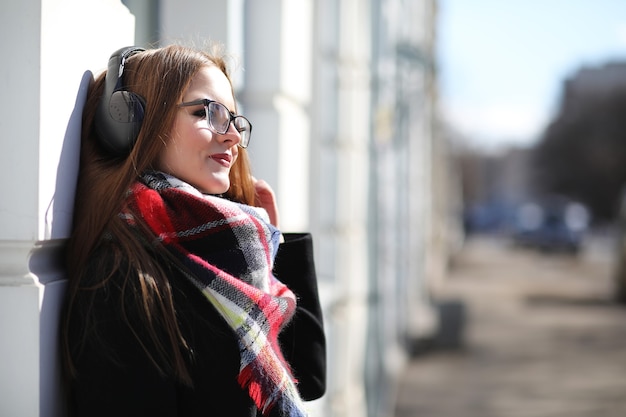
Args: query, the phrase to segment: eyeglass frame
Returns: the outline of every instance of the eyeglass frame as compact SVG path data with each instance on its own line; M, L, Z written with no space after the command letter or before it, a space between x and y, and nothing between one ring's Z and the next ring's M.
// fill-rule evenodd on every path
M247 122L249 126L248 139L246 144L242 146L242 140L237 145L244 149L248 147L250 142L252 129L252 124L246 117L242 115L238 115L229 110L225 105L215 100L213 100L206 98L202 99L181 103L176 107L188 107L198 105L204 105L206 113L207 123L210 130L217 134L223 135L227 133L230 128L230 126L236 119L241 118ZM227 111L230 118L225 131L221 132L213 125L211 120L210 113L208 108L211 103L216 103L216 104L224 107ZM236 130L238 128L234 125Z

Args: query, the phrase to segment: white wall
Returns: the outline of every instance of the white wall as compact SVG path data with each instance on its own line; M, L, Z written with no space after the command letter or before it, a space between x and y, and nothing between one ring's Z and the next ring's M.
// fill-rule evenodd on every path
M251 142L250 151L254 170L256 175L269 181L275 189L281 214L281 228L285 231L300 231L309 230L309 192L310 128L311 82L313 3L309 0L272 0L261 2L247 0L245 10L245 57L244 86L242 99L246 112L254 122L253 138Z
M202 48L207 42L216 42L224 45L228 53L232 56L234 64L233 81L236 88L240 87L242 81L244 65L243 48L243 0L160 0L159 5L160 27L160 44L181 43L195 45Z
M77 137L80 109L74 109L87 70L96 71L105 67L111 52L133 41L134 20L119 0L25 0L0 3L0 32L4 40L0 46L5 65L0 66L0 77L4 99L0 103L0 139L3 149L0 153L0 205L0 354L0 415L13 417L58 416L58 396L50 395L57 386L56 364L49 362L55 357L58 308L63 289L62 273L55 258L55 250L38 250L51 244L37 244L39 240L66 237L71 215L71 202L75 176L72 169L72 143ZM49 209L58 181L64 186L58 204ZM70 155L62 167L59 163L63 151ZM45 315L39 315L43 305ZM64 138L69 146L64 149Z
M369 273L369 257L368 248L371 230L368 226L370 120L371 84L371 34L372 10L370 1L349 0L343 1L324 0L315 2L314 81L312 106L311 147L311 229L316 239L318 254L316 260L326 306L329 364L327 403L329 416L367 416L367 405L365 387L365 359L368 318Z

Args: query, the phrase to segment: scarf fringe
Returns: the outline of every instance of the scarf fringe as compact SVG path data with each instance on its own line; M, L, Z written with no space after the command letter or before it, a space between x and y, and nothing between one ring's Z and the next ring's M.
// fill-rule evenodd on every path
M254 371L248 367L240 372L238 379L240 385L248 387L249 394L257 407L263 415L268 415L275 408L279 408L281 416L298 417L307 417L304 406L299 398L289 398L289 396L279 395L278 390L271 394L264 392L263 386L257 382L253 376Z

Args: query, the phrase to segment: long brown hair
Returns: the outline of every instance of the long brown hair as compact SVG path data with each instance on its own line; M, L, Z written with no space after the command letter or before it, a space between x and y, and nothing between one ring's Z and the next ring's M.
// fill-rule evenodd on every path
M124 83L127 89L143 97L146 102L144 120L134 147L127 157L111 156L97 143L93 127L94 115L103 91L105 73L99 75L91 85L84 111L79 174L74 209L73 230L68 243L67 264L69 283L63 332L65 366L69 376L75 375L71 352L68 346L67 334L73 308L87 288L105 288L111 276L121 265L125 265L126 278L123 290L133 292L137 305L135 310L156 351L145 350L149 358L162 373L170 372L187 384L191 383L184 359L186 343L177 324L171 292L165 271L159 262L151 262L155 255L132 234L119 215L126 192L141 173L156 166L158 156L168 144L177 109L176 105L180 102L192 79L201 68L214 65L221 69L230 80L225 57L220 50L203 51L177 45L139 52L127 59L124 72ZM255 205L254 187L250 174L250 166L245 149L240 149L238 158L230 173L231 187L224 197L246 204ZM105 231L115 243L113 257L115 265L110 265L99 275L99 282L86 282L85 271Z

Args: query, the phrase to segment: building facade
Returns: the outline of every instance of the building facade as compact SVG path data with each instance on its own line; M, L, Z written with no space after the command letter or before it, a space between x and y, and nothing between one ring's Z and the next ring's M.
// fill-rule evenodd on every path
M0 156L2 174L15 180L1 182L0 232L0 415L57 417L63 415L58 389L58 370L55 340L59 303L65 287L63 272L55 260L70 229L81 108L90 74L103 69L111 52L125 45L147 46L177 42L201 44L207 39L221 41L234 58L234 83L242 111L254 124L255 134L249 149L255 175L271 183L278 197L284 231L312 231L328 338L328 393L310 405L313 415L379 417L391 415L398 372L407 359L411 344L436 333L438 325L433 289L442 275L446 259L450 182L446 144L438 133L435 49L437 0L266 0L262 2L241 0L91 0L28 0L0 5L1 31L15 42L2 44L2 52L16 64L0 68L5 86L0 134L5 151Z

